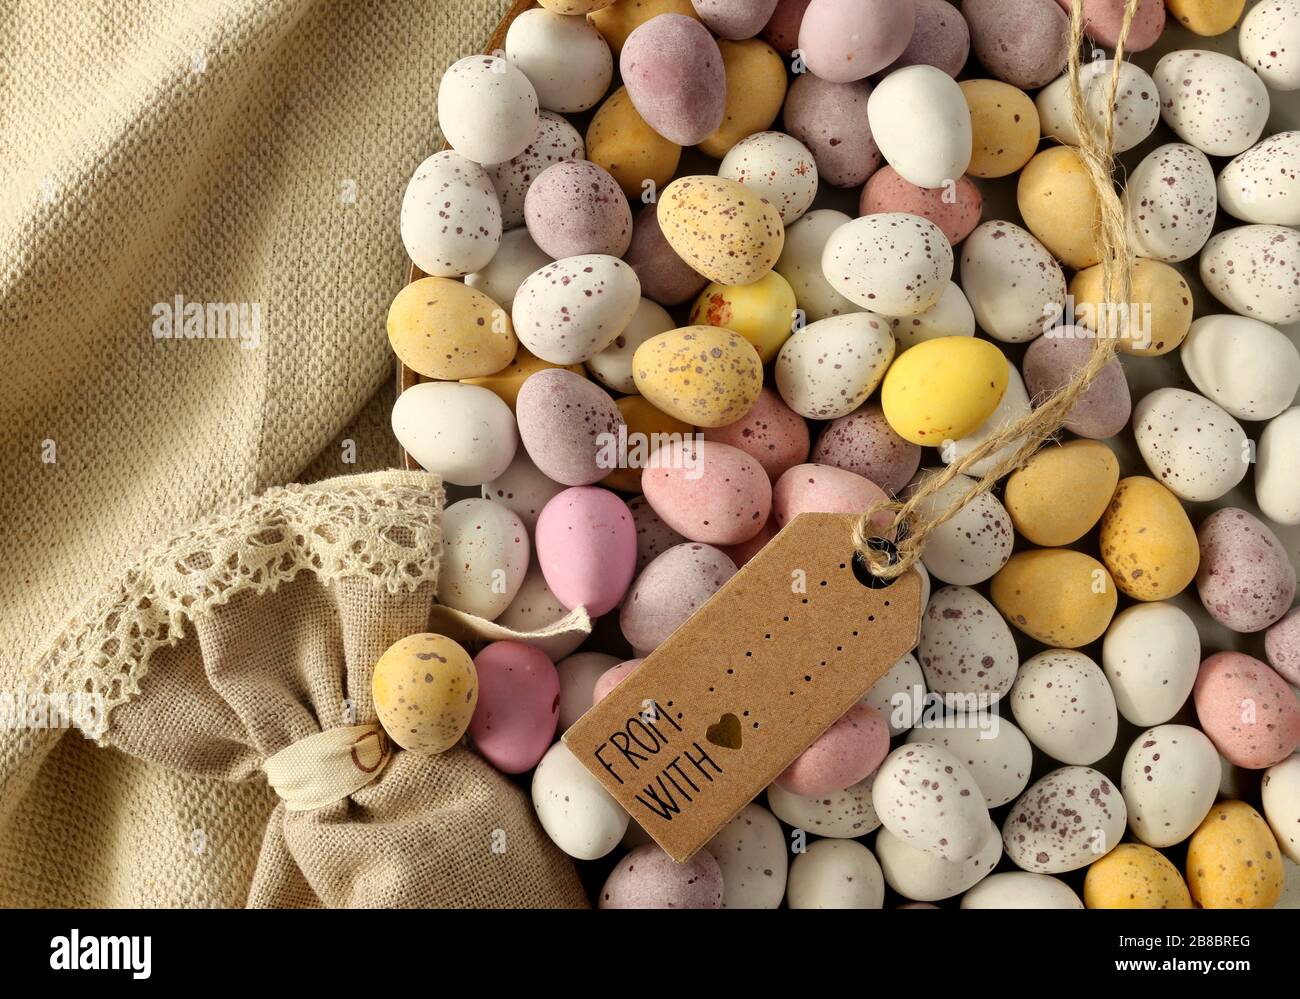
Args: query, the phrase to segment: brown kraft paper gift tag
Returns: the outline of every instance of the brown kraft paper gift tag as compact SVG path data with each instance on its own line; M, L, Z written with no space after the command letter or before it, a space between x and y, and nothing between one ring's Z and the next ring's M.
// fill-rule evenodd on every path
M921 577L909 571L888 587L873 588L860 581L853 565L852 531L857 514L800 514L623 682L564 733L564 743L672 858L680 863L689 859L847 710L918 641L921 613Z

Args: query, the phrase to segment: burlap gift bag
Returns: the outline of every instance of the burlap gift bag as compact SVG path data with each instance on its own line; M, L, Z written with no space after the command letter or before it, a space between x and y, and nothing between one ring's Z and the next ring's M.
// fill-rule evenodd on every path
M251 906L578 906L587 904L571 863L544 835L521 791L465 746L434 757L404 752L387 743L369 697L373 663L394 640L428 629L439 565L442 491L436 475L386 471L276 489L196 526L144 555L71 623L60 640L39 660L30 678L48 695L70 690L102 696L104 729L93 732L104 746L186 777L270 784L281 798L267 815L252 816L264 830L255 848L246 902ZM157 878L166 880L170 863L203 863L205 854L232 850L225 838L248 817L208 812L190 829L158 828Z

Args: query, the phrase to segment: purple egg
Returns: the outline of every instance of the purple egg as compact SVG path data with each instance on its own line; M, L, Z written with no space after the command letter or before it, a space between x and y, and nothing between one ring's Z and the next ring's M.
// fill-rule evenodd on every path
M1069 19L1055 0L963 0L962 11L970 32L971 46L977 58L993 77L1023 89L1035 89L1046 85L1062 74L1068 58Z
M524 202L524 215L529 234L540 249L554 259L587 254L603 254L620 257L628 250L632 237L632 217L628 202L617 182L606 170L588 160L573 160L557 163L543 171L528 188Z
M721 38L731 40L753 38L765 26L777 6L777 0L692 0L695 11L706 26Z
M860 80L889 66L904 52L912 36L916 18L913 0L811 0L802 20L799 37L799 46L808 69L820 78L833 82L844 83Z
M651 203L640 210L635 221L631 244L624 257L639 279L643 296L665 307L678 305L694 298L708 283L708 279L697 273L679 257L663 236L657 217L657 203Z
M701 850L686 864L678 864L657 845L650 844L635 848L626 855L610 873L599 895L598 907L602 909L720 909L722 905L722 873L717 861L705 850Z
M620 56L620 73L633 105L648 125L665 138L682 146L696 145L714 133L722 123L725 111L726 87L724 64L717 43L707 28L697 20L680 14L661 14L638 26L627 38Z
M584 605L593 618L606 613L618 605L632 580L636 563L636 531L631 513L619 497L611 491L597 487L582 486L568 489L558 494L547 503L538 519L534 547L539 566L551 591L567 610Z
M473 659L479 686L479 694L468 732L479 750L496 769L508 774L516 774L532 769L550 747L557 725L560 689L559 676L552 661L539 649L514 641L499 641L488 645Z
M867 82L837 83L824 80L810 73L796 75L788 91L784 107L784 122L787 133L802 142L814 155L819 179L836 187L853 187L864 183L881 165L882 157L871 132L866 111L871 89Z
M1291 684L1300 686L1300 608L1295 608L1268 629L1265 635L1265 646L1266 656L1270 665Z
M1200 564L1196 577L1196 584L1202 604L1217 621L1236 632L1254 632L1267 627L1280 619L1290 607L1295 595L1297 576L1285 547L1268 527L1244 510L1229 507L1214 511L1202 523L1197 533L1200 549Z
M600 386L565 368L547 368L530 375L520 387L515 405L521 441L537 468L552 481L570 486L592 484L604 478L611 471L601 460L609 441L616 440L624 420L613 399Z
M672 548L660 555L643 570L628 590L620 610L620 626L624 636L639 655L647 655L661 644L735 574L736 566L724 553L711 546L697 543L686 543Z
M1023 360L1023 379L1031 400L1041 400L1070 382L1078 369L1087 363L1095 343L1089 331L1076 327L1059 327L1036 339L1029 345ZM1100 440L1115 436L1125 428L1131 415L1132 405L1128 384L1119 358L1111 359L1071 409L1063 426L1080 437Z
M811 462L845 470L866 478L888 493L898 494L917 472L923 449L898 435L888 423L879 404L872 402L864 405L853 412L830 423L821 434L812 453Z
M886 73L911 65L931 65L956 78L965 65L970 52L970 35L968 26L960 11L948 0L915 0L915 26L911 39L902 54L887 68Z

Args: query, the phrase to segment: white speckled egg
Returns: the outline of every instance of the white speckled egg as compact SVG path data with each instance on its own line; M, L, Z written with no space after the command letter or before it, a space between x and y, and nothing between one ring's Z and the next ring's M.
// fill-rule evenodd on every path
M1021 871L991 874L964 895L960 904L961 909L1084 909L1083 903L1072 889L1062 881L1052 876Z
M520 448L507 469L500 475L482 485L482 497L500 504L517 514L531 533L534 529L539 515L547 502L566 487L548 478L537 468L524 449Z
M549 262L550 258L538 248L529 235L526 229L521 227L503 233L498 251L488 264L465 277L465 284L482 292L509 313L513 310L514 298L518 288L529 275Z
M1051 253L1029 232L1009 222L997 220L983 223L963 242L960 267L962 286L980 328L995 339L1010 343L1027 342L1042 334L1064 307L1066 284L1063 271Z
M717 861L723 876L722 908L745 909L778 909L785 894L788 864L785 837L778 820L761 805L750 803L704 847Z
M568 855L583 860L595 860L611 852L619 843L628 827L630 816L562 742L557 742L544 755L533 774L531 791L534 807L541 825L555 844Z
M1249 449L1246 435L1240 424L1213 402L1186 390L1166 387L1155 390L1140 400L1134 408L1132 424L1139 449L1153 476L1182 499L1189 501L1211 501L1223 496L1243 479L1249 467Z
M1291 862L1300 863L1300 753L1267 769L1262 780L1262 798L1264 815L1284 854Z
M1256 72L1270 90L1293 91L1300 88L1300 3L1295 0L1269 0L1254 5L1242 20L1238 36L1238 43L1243 63Z
M518 516L502 505L484 499L472 498L453 503L443 513L443 555L438 581L437 598L440 604L493 621L508 607L523 583L530 562L530 544L527 530Z
M903 745L892 752L879 767L873 789L873 804L884 826L917 849L953 862L971 860L979 855L995 832L991 827L982 792L972 775L953 753L933 744Z
M987 818L988 829L985 841L975 856L965 860L953 861L919 849L913 844L886 828L878 833L875 844L886 882L896 892L906 898L924 902L937 901L958 895L983 879L995 868L1002 855L1002 844L995 824Z
M838 292L825 277L822 270L822 258L826 243L834 232L852 220L844 213L827 209L810 211L787 229L783 251L774 268L790 285L795 294L799 308L803 310L810 323L832 316L859 311L858 306Z
M538 564L534 561L510 604L496 619L497 624L521 633L543 630L559 621L569 613L550 589ZM585 638L581 631L520 641L540 650L553 662L558 663L573 652ZM565 696L564 675L561 671L561 717L563 717ZM577 717L559 726L560 733Z
M884 901L884 882L879 863L869 849L860 843L851 840L825 839L810 844L805 852L796 856L790 867L786 891L789 909L881 909Z
M1134 249L1138 256L1173 263L1189 259L1199 252L1211 235L1216 215L1217 199L1213 169L1204 153L1192 146L1181 143L1170 143L1156 148L1145 157L1129 176L1125 192Z
M1166 722L1178 712L1191 694L1201 662L1201 644L1196 626L1186 612L1168 602L1137 603L1116 615L1105 634L1102 652L1103 667L1113 692L1118 710L1133 725L1150 726Z
M1202 822L1215 802L1221 777L1220 758L1212 742L1198 729L1186 725L1168 724L1148 729L1135 739L1125 755L1121 773L1121 788L1128 812L1129 827L1140 841L1154 848L1170 847L1188 838Z
M460 59L447 69L440 83L438 94L439 125L449 145L463 156L480 164L502 163L520 154L536 137L539 120L539 105L536 91L526 76L504 58L490 55L475 55Z
M638 309L640 301L640 282L631 267L617 258L601 254L589 254L565 258L546 265L525 279L516 295L512 318L517 337L534 355L554 364L570 365L584 361L607 348L627 326Z
M1180 349L1182 365L1198 390L1233 416L1248 421L1269 420L1291 406L1300 387L1300 355L1290 338L1268 324L1241 316L1224 314L1203 317L1194 321Z
M1300 225L1300 131L1287 131L1268 137L1232 160L1220 173L1217 186L1219 204L1230 214L1247 223L1286 225L1291 226Z
M871 134L885 160L908 182L922 188L940 188L952 183L965 174L970 162L972 147L972 129L970 111L960 86L945 72L931 65L913 65L892 72L877 85L868 100L867 111Z
M775 815L790 826L818 836L845 839L855 839L879 828L880 822L872 803L872 789L875 778L875 773L842 791L823 795L809 796L801 795L773 783L767 789L768 806Z
M885 718L890 730L890 736L894 737L911 728L923 711L926 691L924 674L917 659L910 653L902 658L883 676L874 683L866 695L861 698L862 703L874 708Z
M515 456L519 441L514 415L504 401L489 389L452 382L425 382L413 386L402 393L393 407L391 422L395 436L404 449L426 470L439 474L448 482L458 485L476 486L505 474Z
M1258 447L1255 477L1255 493L1260 509L1269 520L1282 525L1300 525L1300 479L1295 470L1296 455L1300 453L1300 407L1287 410L1269 422L1262 433Z
M930 574L946 583L969 586L991 579L1010 559L1014 539L1011 519L1001 501L989 491L970 499L959 512L930 534L921 558ZM965 475L958 475L917 506L920 516L928 518L937 515L974 485L974 479ZM938 471L934 469L923 469L914 480L914 485Z
M524 225L524 204L528 189L541 173L554 164L584 158L585 150L581 133L559 114L547 111L540 114L537 134L524 150L510 160L485 167L500 201L503 224L507 230Z
M902 213L879 213L858 218L837 229L827 241L822 258L823 273L833 288L858 305L891 316L908 316L925 312L937 304L952 276L953 248L937 225L919 216ZM936 71L951 83L946 74Z
M949 281L936 304L924 312L912 316L890 317L889 320L900 352L925 340L951 336L974 336L976 327L974 313L962 290L956 283Z
M591 376L612 391L632 395L638 393L633 374L633 358L638 347L647 340L657 335L677 328L677 324L664 308L650 299L642 297L630 321L608 346L586 360L586 367Z
M1135 148L1153 132L1160 117L1159 95L1154 82L1144 70L1126 60L1121 66L1114 111L1114 152L1119 153ZM1043 135L1053 137L1067 145L1079 146L1079 137L1072 118L1069 77L1064 74L1039 92L1036 101ZM1099 139L1103 136L1106 109L1114 63L1108 59L1085 62L1080 71L1080 81L1085 93L1091 127Z
M973 693L1001 697L1012 688L1019 665L1019 657L1014 638L1006 622L994 606L976 590L963 586L947 586L934 591L922 615L920 639L917 654L930 690L938 694Z
M941 449L940 456L947 464L962 460L997 431L1026 417L1031 411L1030 399L1020 373L1014 364L1008 360L1008 376L1006 388L1001 400L993 413L979 429ZM1009 444L985 458L970 465L969 469L972 476L982 476L1015 450L1016 444Z
M1012 806L1003 824L1002 835L1005 852L1018 867L1034 873L1056 874L1084 868L1120 844L1126 828L1127 812L1120 789L1105 775L1090 767L1066 766L1049 773L1033 784Z
M1268 119L1270 107L1269 95L1262 81L1240 61L1224 54L1206 50L1177 50L1164 55L1156 65L1152 75L1160 94L1162 116L1166 124L1183 140L1211 156L1236 156L1257 141Z
M1226 230L1211 237L1200 256L1200 274L1205 287L1221 302L1237 313L1277 325L1288 324L1300 319L1300 232L1288 227L1272 225L1249 225Z
M510 25L505 38L505 54L510 63L523 72L533 85L541 108L559 112L580 112L595 106L605 94L612 79L613 61L609 46L596 28L584 18L563 15L544 9L533 9L522 12Z
M502 237L502 215L492 183L482 167L451 150L445 150L428 158L418 166L405 190L400 217L401 238L411 260L427 275L445 277L464 275L487 266L497 252Z
M808 419L831 420L844 416L858 408L878 386L894 357L894 340L887 320L875 313L858 311L817 321L795 332L782 346L775 365L775 381L781 397L792 410Z
M907 744L928 743L948 750L964 764L978 783L989 808L995 808L1014 800L1027 786L1031 774L1033 753L1030 742L1016 726L992 710L977 718L970 718L967 725L957 725L954 717L941 727L923 726L912 729L907 736ZM977 721L984 721L982 728Z
M1022 664L1009 698L1016 721L1033 744L1053 759L1066 764L1085 765L1101 760L1113 748L1117 734L1118 716L1114 697L1102 669L1087 656L1075 650L1053 649L1038 653Z
M804 145L792 136L776 131L763 131L746 137L731 148L720 164L718 175L738 182L758 192L776 207L784 223L789 226L804 215L812 204L818 189L818 176L813 155Z

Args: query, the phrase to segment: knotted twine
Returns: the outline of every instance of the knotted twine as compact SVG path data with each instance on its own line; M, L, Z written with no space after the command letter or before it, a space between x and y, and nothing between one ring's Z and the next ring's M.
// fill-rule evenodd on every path
M1072 408L1115 355L1115 329L1098 328L1088 361L1069 382L1048 396L1027 416L998 428L964 457L924 476L903 500L882 500L872 505L855 524L853 546L874 577L892 581L911 569L920 557L929 537L975 498L991 489L1001 478L1022 465L1062 428ZM1076 150L1096 192L1099 206L1096 236L1101 258L1103 303L1130 303L1134 261L1125 206L1114 185L1114 112L1125 46L1140 0L1127 0L1109 79L1100 137L1094 128L1081 81L1081 53L1084 36L1083 0L1072 0L1068 72L1071 117L1079 142ZM1012 449L943 509L923 517L920 511L953 480L1005 448ZM893 530L895 537L893 551L872 541ZM893 516L884 530L877 519L884 512ZM1116 310L1126 318L1127 307Z

